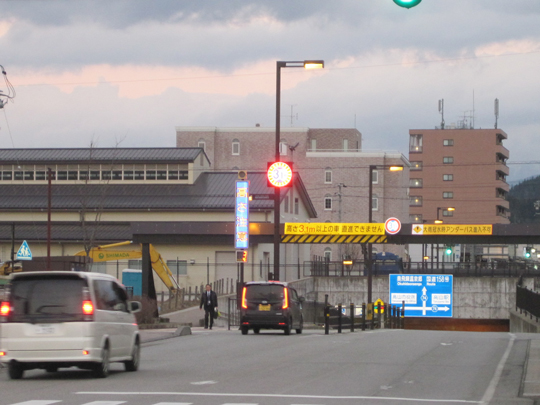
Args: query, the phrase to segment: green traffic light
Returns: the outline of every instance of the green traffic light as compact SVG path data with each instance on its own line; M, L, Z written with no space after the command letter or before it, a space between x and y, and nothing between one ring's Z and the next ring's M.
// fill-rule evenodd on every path
M416 6L423 0L393 0L395 4L396 4L401 7L407 8L408 9Z
M446 255L451 255L452 253L452 249L449 247L447 247L445 251Z

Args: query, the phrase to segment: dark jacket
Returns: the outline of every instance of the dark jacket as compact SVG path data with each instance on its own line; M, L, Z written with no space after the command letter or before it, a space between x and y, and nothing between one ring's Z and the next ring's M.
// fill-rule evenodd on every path
M208 305L207 300L207 291L204 291L201 295L200 304L200 308L204 308L206 310L217 307L218 305L217 295L214 291L210 291L210 299L211 303L212 304Z

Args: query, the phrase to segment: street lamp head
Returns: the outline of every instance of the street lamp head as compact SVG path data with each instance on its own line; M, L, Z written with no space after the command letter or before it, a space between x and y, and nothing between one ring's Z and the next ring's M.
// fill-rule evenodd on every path
M403 166L399 165L401 166L390 166L389 169L391 171L403 171Z
M304 61L304 68L307 69L320 69L324 68L324 61L322 60L308 60Z
M447 207L446 210L449 211L455 211L455 208L453 207Z
M440 220L438 219L433 222L436 224L442 224L443 222L443 220Z

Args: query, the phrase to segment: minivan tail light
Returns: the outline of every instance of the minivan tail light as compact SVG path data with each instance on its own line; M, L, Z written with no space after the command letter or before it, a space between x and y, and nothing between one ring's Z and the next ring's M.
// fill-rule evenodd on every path
M88 300L84 300L82 306L83 314L86 315L93 315L94 311L94 307L92 301Z
M8 302L3 302L0 307L0 316L2 316L7 317L9 314L11 310L10 306Z
M246 300L247 287L243 287L242 295L242 299L241 304L242 308L246 309L248 308Z
M282 309L287 309L289 306L288 293L288 289L286 288L284 288L284 297Z

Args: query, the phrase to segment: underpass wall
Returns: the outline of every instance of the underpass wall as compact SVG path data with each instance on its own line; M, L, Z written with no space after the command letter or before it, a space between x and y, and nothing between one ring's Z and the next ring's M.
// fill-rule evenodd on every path
M453 277L453 318L472 319L510 319L510 309L515 309L517 277ZM336 305L340 303L347 306L351 303L359 305L367 301L367 277L314 277L300 280L290 283L308 301L324 302L327 293L330 305ZM372 300L382 299L386 303L389 299L389 276L375 276L372 283ZM535 278L531 277L522 279L522 285L532 289L535 284Z

